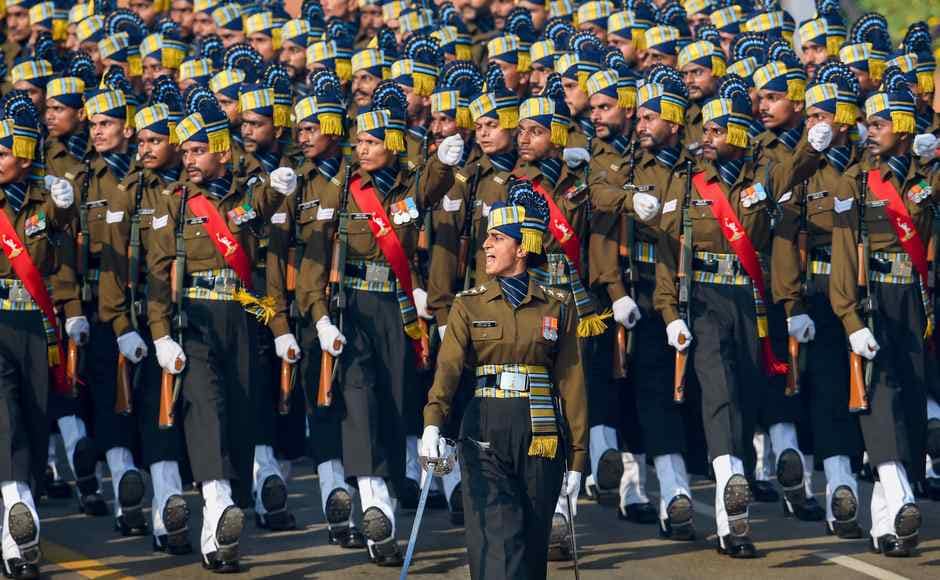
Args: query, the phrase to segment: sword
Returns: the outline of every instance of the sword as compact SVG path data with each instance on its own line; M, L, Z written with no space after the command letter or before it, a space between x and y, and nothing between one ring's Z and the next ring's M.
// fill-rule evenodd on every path
M419 531L431 485L435 475L440 477L450 472L454 465L454 454L445 455L439 458L421 458L425 465L426 477L422 487L418 505L400 575L399 580L407 580L409 567L413 557ZM456 451L452 441L445 439L443 440L448 443L447 447Z
M566 494L565 496L567 505L568 516L567 521L569 531L569 535L571 539L572 555L574 570L575 580L580 580L578 560L578 553L575 529L573 522L574 516L572 509L571 495ZM566 475L568 472L567 457L565 463Z

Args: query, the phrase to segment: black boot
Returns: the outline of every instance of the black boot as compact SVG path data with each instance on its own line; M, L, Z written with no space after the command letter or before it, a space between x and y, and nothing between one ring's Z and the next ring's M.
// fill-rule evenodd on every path
M148 527L143 511L143 501L146 491L142 475L138 470L134 469L124 473L118 485L118 496L117 501L121 507L122 514L115 519L115 529L126 537L147 535Z
M276 475L271 475L265 479L260 490L261 502L267 514L255 514L256 523L257 527L274 531L281 531L292 530L296 528L296 522L292 513L286 508L287 492L286 486L282 478Z
M548 561L570 561L572 558L572 553L570 533L568 522L564 515L558 513L554 513L552 520L548 552Z
M693 507L691 499L686 495L682 494L672 498L669 503L666 509L667 518L664 520L660 520L660 536L669 539L676 541L687 541L694 540L695 536L695 532L693 518Z

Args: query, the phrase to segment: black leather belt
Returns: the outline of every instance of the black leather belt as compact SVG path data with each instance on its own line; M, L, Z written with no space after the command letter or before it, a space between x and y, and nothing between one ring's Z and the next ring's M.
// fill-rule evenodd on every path
M212 291L223 292L233 292L239 288L241 284L237 278L229 276L188 276L185 286L199 288Z
M395 280L395 276L390 266L383 265L387 270L387 276L383 277L383 279L371 280L370 278L374 277L374 274L367 276L368 266L363 264L357 264L347 263L344 269L345 275L351 277L363 280L367 280L375 282L390 282Z
M734 276L746 273L737 259L721 260L705 260L698 258L693 258L692 263L693 270L709 273Z
M814 248L810 251L810 260L820 262L831 263L832 253L831 246L822 246Z

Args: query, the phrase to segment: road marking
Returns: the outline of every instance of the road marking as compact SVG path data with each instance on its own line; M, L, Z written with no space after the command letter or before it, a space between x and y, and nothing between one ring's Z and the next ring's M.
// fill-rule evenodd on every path
M117 579L133 578L118 570L110 567L102 561L90 558L83 554L60 544L46 540L42 540L42 552L45 560L54 565L76 573L82 577L91 579L107 577Z

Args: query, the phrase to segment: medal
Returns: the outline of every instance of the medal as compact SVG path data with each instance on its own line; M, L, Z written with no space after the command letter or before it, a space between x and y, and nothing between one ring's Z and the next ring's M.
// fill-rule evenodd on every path
M542 335L546 340L555 341L558 339L558 319L554 317L543 317L542 322Z
M46 229L46 221L44 212L41 211L36 214L28 218L25 224L25 233L27 236L31 236Z

